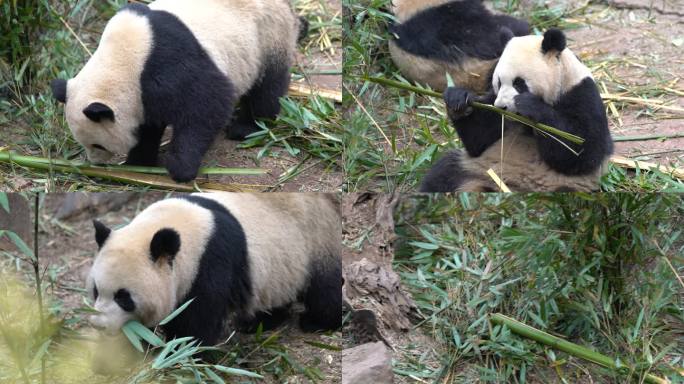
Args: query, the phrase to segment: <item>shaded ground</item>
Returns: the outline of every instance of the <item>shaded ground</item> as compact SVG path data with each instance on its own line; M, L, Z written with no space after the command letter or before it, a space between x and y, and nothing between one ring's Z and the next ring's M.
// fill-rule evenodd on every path
M74 329L89 328L87 321L77 310L83 306L85 296L90 299L84 289L86 277L97 249L91 220L96 218L111 227L125 225L150 204L165 197L167 193L155 192L130 193L119 201L120 209L113 207L86 210L74 217L60 221L54 217L64 202L65 194L44 194L40 212L40 221L39 244L42 251L40 258L46 269L46 279L49 286L48 293L57 300L53 305L58 316L64 319L67 326ZM340 331L331 335L304 333L300 331L294 317L281 328L281 334L274 345L288 357L299 367L317 369L324 378L320 382L331 383L339 383L341 375L341 352L316 347L307 343L320 343L328 345L340 345ZM290 383L308 383L307 377L304 373L293 374L286 370L287 364L279 360L274 363L270 360L281 359L270 349L261 349L250 355L245 367L249 369L270 369L281 368ZM236 334L228 345L239 344L242 351L251 351L259 345L253 335ZM269 379L259 382L280 383L280 380L266 374ZM272 334L265 331L263 338L268 338ZM269 362L273 363L265 368Z

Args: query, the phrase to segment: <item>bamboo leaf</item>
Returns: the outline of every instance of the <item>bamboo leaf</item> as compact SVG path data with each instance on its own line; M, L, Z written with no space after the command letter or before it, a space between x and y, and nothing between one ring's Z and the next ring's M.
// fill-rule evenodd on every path
M0 206L8 213L10 213L10 209L9 204L7 193L3 192L0 192Z
M136 321L128 321L123 327L128 327L131 331L151 345L158 347L164 346L164 341L142 324Z
M214 365L214 368L222 372L227 373L231 375L251 377L252 378L262 379L265 378L261 375L245 370L234 368L225 367L220 365Z
M165 325L171 321L176 317L190 305L194 300L194 298L189 300L174 311L160 322L159 325L161 326Z
M124 334L129 340L134 347L136 349L142 353L144 353L144 350L139 337L134 331L125 325L122 327L122 331Z

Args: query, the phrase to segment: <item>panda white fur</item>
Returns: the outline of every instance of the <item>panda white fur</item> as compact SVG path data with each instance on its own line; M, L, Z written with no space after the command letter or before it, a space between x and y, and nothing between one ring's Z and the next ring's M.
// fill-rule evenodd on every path
M95 220L95 235L99 250L87 279L87 288L94 296L94 306L100 313L91 317L90 322L110 335L115 335L127 321L134 319L152 328L178 307L190 299L195 299L178 317L162 327L167 337L195 336L205 345L215 344L224 333L225 322L234 314L240 329L252 329L262 321L265 328L276 326L289 312L288 306L300 298L307 309L300 317L300 326L306 331L335 329L341 326L341 219L334 195L292 193L264 194L208 193L187 195L165 199L151 205L134 218L129 224L117 230L111 230Z
M404 76L413 81L430 86L440 91L446 88L446 73L450 74L456 85L477 92L485 92L488 85L488 79L506 43L511 37L529 34L529 23L507 15L495 15L485 8L480 0L393 0L393 12L398 22L390 28L393 36L389 45L391 57Z
M600 95L589 70L566 46L565 36L560 30L550 29L542 36L515 37L509 41L493 73L489 95L477 98L466 89L449 87L444 96L448 114L465 148L465 153L458 151L449 152L434 165L422 182L421 192L473 191L495 191L499 189L486 173L491 167L513 191L588 191L598 189L600 178L607 168L606 164L613 148L605 111ZM583 138L585 142L579 145L563 141L580 155L574 154L553 138L537 133L527 126L506 120L503 139L501 135L501 116L497 113L469 107L472 100L497 106Z
M96 51L76 77L69 80L54 80L51 85L55 99L65 103L66 120L74 136L85 148L89 159L97 163L107 162L113 154L127 154L127 164L156 165L162 134L167 126L173 126L173 134L165 164L174 180L184 182L195 178L203 156L220 130L228 127L228 138L241 139L258 129L254 118L275 118L280 108L279 99L287 90L298 36L306 26L297 17L287 0L158 0L148 5L133 3L123 8L108 22ZM234 109L241 97L241 106L235 120L231 123Z

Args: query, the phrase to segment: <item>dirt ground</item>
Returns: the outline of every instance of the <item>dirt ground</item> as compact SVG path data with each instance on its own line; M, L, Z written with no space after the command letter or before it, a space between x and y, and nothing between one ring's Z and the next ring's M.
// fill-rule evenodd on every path
M163 198L169 194L158 192L145 193L118 193L114 200L107 198L106 203L95 208L91 207L70 218L60 220L55 217L63 207L66 194L42 194L42 202L39 214L40 222L39 239L40 259L45 269L49 286L48 293L57 300L53 307L58 309L57 316L63 319L73 329L89 328L87 321L76 310L83 306L84 298L89 296L84 289L86 277L97 249L94 239L93 219L98 219L108 226L115 227L125 225L150 204ZM329 335L302 332L298 329L295 316L284 327L277 344L286 348L287 352L300 366L317 368L326 378L320 381L327 383L339 383L341 375L341 353L313 346L306 342L340 345L341 333L337 332ZM250 365L256 366L264 364L275 356L259 351L250 357ZM250 345L255 346L254 336L237 334L233 340L248 350ZM288 383L303 383L308 382L305 375L299 374L288 377ZM276 379L271 378L261 382L270 383L279 383ZM270 336L266 331L264 337Z
M394 209L400 197L387 194L353 193L344 196L342 202L343 230L343 267L365 259L391 269L391 264L394 257L393 242L397 240L394 231ZM371 309L378 319L371 333L379 332L380 336L367 338L369 331L368 326L351 320L345 324L343 330L345 348L350 348L366 342L384 340L392 350L394 367L401 367L404 361L420 361L434 370L440 367L440 357L443 353L439 344L435 339L423 333L421 329L402 330L391 327L383 319L379 310L382 306L374 292L366 296L350 299L349 303L353 310ZM422 382L403 375L395 375L394 379L397 384ZM398 289L400 294L411 296L399 285ZM347 282L351 276L343 276Z
M569 40L567 46L589 66L602 92L630 97L646 98L660 105L671 106L671 110L659 110L643 104L614 102L614 110L609 101L608 115L613 136L658 135L684 134L684 84L681 79L684 73L684 2L671 0L605 0L592 2L585 9L572 14L565 20L580 24L578 29L565 30ZM684 165L684 137L661 140L617 142L615 151L617 155L679 166ZM551 6L566 5L570 10L581 8L585 1L566 1L552 0L547 2Z

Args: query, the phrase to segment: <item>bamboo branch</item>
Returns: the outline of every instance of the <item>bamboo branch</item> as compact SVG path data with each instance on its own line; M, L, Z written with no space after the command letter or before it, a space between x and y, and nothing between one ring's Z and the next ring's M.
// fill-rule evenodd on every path
M492 105L472 101L468 104L475 108L488 110L504 116L508 119L524 124L544 133L559 137L576 144L584 144L584 139L580 137L541 123L536 122L528 118L515 113L498 108ZM423 95L435 97L442 97L441 93L431 90L397 81L392 80L380 77L371 77L365 76L360 79L383 85L406 90Z
M198 182L194 184L178 184L165 175L166 170L160 171L154 167L140 167L118 166L98 167L86 165L82 163L63 160L54 160L36 157L15 155L11 152L0 151L0 162L12 163L21 166L36 169L52 171L68 174L77 174L91 177L95 177L122 183L157 188L191 192L198 189L209 191L246 191L263 189L264 186L237 184L223 184L207 182ZM235 173L225 172L231 170L218 168L220 174L245 175L264 174L265 170L256 170L259 172L245 172L239 169ZM135 172L130 169L145 170L153 174Z
M614 136L613 139L614 142L639 141L656 140L661 140L673 138L680 138L684 137L684 133L677 133L673 134L662 134L646 135L624 136Z
M499 313L491 315L491 322L498 325L504 325L510 329L513 333L567 353L573 356L581 358L615 371L619 371L626 368L630 371L634 371L633 367L625 366L621 367L616 363L616 359L612 358L590 349L565 340L542 331ZM645 382L655 384L669 384L669 381L648 373L646 373L644 378Z
M299 83L290 83L288 93L291 96L308 96L317 95L323 98L329 99L339 103L343 102L342 101L342 94L340 91L336 90L325 89L317 87L312 87L305 84Z

